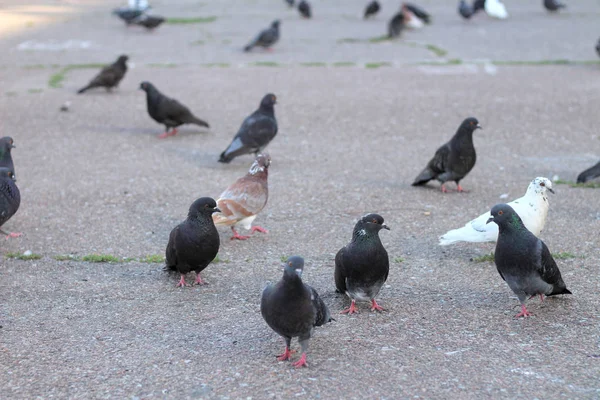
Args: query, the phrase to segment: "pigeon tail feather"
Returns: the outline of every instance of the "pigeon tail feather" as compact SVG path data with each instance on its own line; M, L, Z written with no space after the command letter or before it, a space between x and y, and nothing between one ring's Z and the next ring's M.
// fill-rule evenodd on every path
M426 184L426 183L435 178L435 175L431 169L427 167L417 176L412 184L412 186L417 186Z
M495 231L491 230L480 231L476 230L469 223L467 226L449 231L443 235L439 237L439 245L444 246L450 245L459 242L492 242L496 241L497 235L497 228Z

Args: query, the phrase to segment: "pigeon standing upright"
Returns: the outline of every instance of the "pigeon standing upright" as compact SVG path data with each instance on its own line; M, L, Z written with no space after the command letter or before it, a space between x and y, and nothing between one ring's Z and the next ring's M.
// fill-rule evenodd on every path
M491 17L499 19L505 19L509 17L508 13L504 4L499 0L485 0L484 8L486 13Z
M189 286L185 280L185 275L192 271L196 271L196 279L194 284L202 285L206 283L201 279L200 272L206 268L215 258L219 250L220 242L219 234L212 220L212 214L220 211L214 199L207 197L203 197L194 201L189 209L187 219L174 228L171 232L166 250L166 270L179 272L181 276L177 287Z
M277 134L278 127L274 111L274 106L277 102L274 94L269 93L263 97L258 109L249 116L245 118L236 135L228 147L220 154L219 162L228 163L236 157L241 155L254 153L257 154L265 148Z
M600 160L598 163L579 174L577 178L577 183L584 183L588 181L592 180L600 176Z
M499 226L499 234L494 257L498 272L517 296L521 304L521 312L516 317L524 317L532 315L525 307L525 301L528 296L540 295L541 302L544 295L549 296L561 294L571 294L564 283L559 270L546 244L525 228L521 219L513 209L508 204L498 204L493 207L487 223L494 222Z
M184 124L195 124L204 127L209 128L209 124L193 115L188 108L176 100L163 95L154 85L149 82L141 82L140 89L146 91L147 107L148 114L157 122L165 125L165 132L158 137L164 138L177 134L177 127Z
M216 225L230 226L233 233L232 239L244 240L250 237L239 235L235 228L239 224L252 233L256 231L267 233L265 229L259 226L251 226L251 224L258 214L266 205L268 198L268 169L270 165L271 159L268 154L259 154L244 177L240 178L230 186L222 193L217 201L217 204L221 212L213 215L213 219Z
M254 47L258 46L269 49L272 46L279 40L280 36L280 28L279 30L280 23L279 19L272 22L270 27L266 29L261 31L254 40L247 45L244 49L245 53L251 51Z
M372 16L373 16L379 12L381 7L380 6L379 2L376 0L372 0L366 7L364 13L364 19L366 19Z
M380 229L390 229L384 222L383 217L377 214L368 214L360 219L355 225L350 243L338 251L335 258L335 267L334 278L337 291L346 294L351 300L351 306L341 312L346 314L358 313L355 303L359 301L371 301L371 311L383 311L382 307L376 302L375 298L388 277L389 269L389 260L387 252L383 246L379 237Z
M292 352L290 351L291 339L297 336L301 346L302 352L301 358L296 362L292 364L296 367L308 367L307 360L308 343L314 327L322 325L332 320L328 308L319 296L315 289L308 285L304 284L301 278L304 266L304 258L297 256L290 256L283 265L284 270L282 279L275 285L269 285L264 289L261 299L261 313L268 326L285 339L285 351L276 358L280 361L284 361L290 359Z
M157 27L163 23L166 19L160 16L152 16L144 14L137 18L132 21L132 24L144 27L149 30L151 30Z
M312 15L311 8L310 4L305 0L301 0L299 4L298 5L298 10L303 18L311 18Z
M547 10L551 12L555 12L562 8L566 8L566 4L561 3L557 0L543 0L543 4L546 9Z
M15 171L11 153L11 150L16 147L12 138L7 136L0 139L0 167L4 167L9 169L15 175Z
M530 183L524 196L508 203L520 217L527 229L538 237L544 227L549 207L549 203L546 191L554 192L552 188L552 183L549 179L542 177L537 177ZM448 232L439 238L439 244L443 246L463 241L468 242L493 242L497 241L498 233L498 227L493 224L486 224L491 214L487 212L469 222L462 227Z
M461 16L466 19L470 19L471 17L474 13L473 8L465 1L467 0L460 0L458 11Z
M122 54L113 64L106 66L91 80L89 84L79 90L78 93L80 94L92 88L103 87L109 92L113 87L117 87L127 72L127 64L128 56Z
M444 184L448 181L456 181L458 193L464 191L459 183L471 170L474 166L476 161L476 154L473 142L473 132L477 129L483 128L479 124L476 118L471 117L464 120L451 140L439 148L424 170L420 173L412 184L412 186L424 185L432 179L436 179L441 182L441 188L442 192L448 192Z
M405 17L404 12L400 11L392 17L388 24L388 38L392 39L399 37L405 27Z
M21 236L22 233L11 232L9 233L4 232L1 228L5 222L7 222L17 211L20 205L20 192L16 184L16 179L13 172L8 167L0 167L0 233L7 235L6 238L13 238Z

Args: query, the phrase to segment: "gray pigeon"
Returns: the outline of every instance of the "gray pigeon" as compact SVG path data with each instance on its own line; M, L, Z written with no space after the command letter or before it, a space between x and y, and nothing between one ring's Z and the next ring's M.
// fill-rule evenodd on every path
M600 55L600 40L599 38L596 44L596 47L595 48L598 55L599 57Z
M366 19L372 16L373 16L379 12L381 7L380 6L379 2L376 0L372 0L366 7L364 13L364 19Z
M472 7L464 0L460 0L459 6L458 9L459 14L465 19L470 19L474 12Z
M9 169L13 174L15 173L14 166L11 154L11 150L16 147L13 143L14 143L13 139L7 136L0 139L0 167L4 167Z
M301 0L299 4L298 5L298 10L302 17L307 19L311 18L312 14L311 7L309 3L305 0Z
M444 184L448 181L456 181L458 193L464 191L459 183L471 170L474 166L476 161L476 154L473 142L473 132L477 129L482 129L477 119L471 117L464 120L451 140L439 148L424 170L418 176L412 184L412 186L424 185L432 179L436 179L441 182L441 188L442 192L448 192Z
M579 174L577 178L577 183L584 183L588 181L592 180L600 176L600 162L598 162L598 163Z
M547 10L551 12L555 12L559 10L560 8L564 8L567 6L566 5L556 0L543 0L543 4L546 9Z
M117 8L112 11L112 14L117 16L124 21L126 25L130 25L134 20L144 14L145 10L133 8L125 7L120 7L122 8Z
M266 29L261 31L255 39L244 48L245 52L251 51L254 47L259 46L265 48L269 48L275 44L279 40L280 36L279 27L280 23L279 19L272 22L270 27Z
M224 163L228 163L236 157L241 155L254 153L256 156L266 147L277 134L278 128L274 112L274 106L276 103L276 95L269 93L263 97L258 109L244 120L235 137L226 150L222 152L218 161Z
M89 84L79 90L77 93L80 94L92 88L103 87L109 92L113 87L117 87L127 72L127 64L128 56L122 54L113 64L106 66L91 80Z
M172 271L178 271L181 275L178 287L188 286L185 280L185 275L192 271L196 271L196 279L194 284L202 285L206 283L201 279L200 272L206 268L214 259L219 251L220 241L219 235L212 219L212 214L221 210L217 208L216 201L208 196L195 200L190 207L187 219L174 228L171 232L166 250L166 263L165 270Z
M20 192L16 184L16 180L12 171L6 167L0 167L0 227L12 217L17 211L20 205ZM7 235L6 238L13 238L21 236L21 233L7 233L0 229L0 233Z
M306 361L309 341L314 327L322 325L332 320L328 308L319 296L315 289L308 285L304 284L301 278L304 266L304 258L297 256L290 256L283 265L283 278L274 285L270 284L263 291L261 301L261 313L268 326L285 339L285 352L277 357L280 362L290 359L292 352L290 351L291 339L298 336L302 351L301 359L292 364L296 367L309 366Z
M388 38L392 39L399 37L405 27L405 14L401 11L394 15L392 19L388 22Z
M380 215L376 214L369 214L359 219L354 228L351 242L337 252L335 259L335 267L334 278L337 291L348 295L351 300L351 306L341 312L346 314L359 313L355 306L356 301L371 301L371 311L384 311L378 304L375 299L388 277L389 269L389 260L387 252L383 246L379 237L379 230L384 229L390 230Z
M493 207L487 223L494 222L499 226L499 233L495 253L495 262L499 273L519 299L522 311L516 317L526 317L532 314L525 308L525 299L539 294L542 302L545 295L549 296L561 294L571 294L564 282L555 261L545 243L539 239L526 228L517 213L508 204L498 204Z
M153 30L167 20L163 17L159 16L153 16L145 14L133 20L132 24L144 27L149 30Z

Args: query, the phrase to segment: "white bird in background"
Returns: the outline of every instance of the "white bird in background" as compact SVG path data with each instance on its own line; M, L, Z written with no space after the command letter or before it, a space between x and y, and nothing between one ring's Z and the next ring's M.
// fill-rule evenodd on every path
M536 177L529 185L527 191L524 196L509 203L508 203L521 218L526 228L538 237L544 226L549 207L549 203L546 194L547 190L553 193L551 180L543 177ZM445 246L458 242L496 242L498 235L498 226L495 224L485 224L490 217L490 211L469 222L462 228L451 230L439 238L439 245Z
M499 1L501 0L485 0L484 8L486 13L491 17L501 19L505 19L509 17L508 13L504 4Z

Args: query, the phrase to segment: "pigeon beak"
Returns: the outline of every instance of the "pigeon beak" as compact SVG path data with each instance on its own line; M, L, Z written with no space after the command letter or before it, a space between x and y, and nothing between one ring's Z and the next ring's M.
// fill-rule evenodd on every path
M17 147L13 144L11 144L11 149L14 148L15 148Z
M382 228L387 230L391 230L390 229L386 224L382 224Z
M494 221L494 217L493 216L491 217L487 220L486 224L490 224L489 223Z
M551 188L547 188L547 190L554 194L555 194L555 191Z
M483 130L483 127L481 125L477 125L476 128L476 129L480 129Z
M213 212L221 212L221 211L218 207L214 207L216 208L213 208Z

